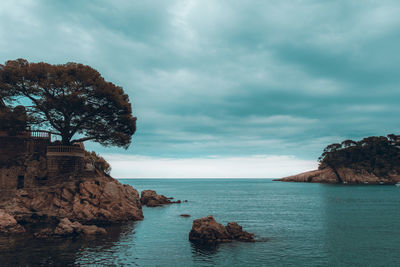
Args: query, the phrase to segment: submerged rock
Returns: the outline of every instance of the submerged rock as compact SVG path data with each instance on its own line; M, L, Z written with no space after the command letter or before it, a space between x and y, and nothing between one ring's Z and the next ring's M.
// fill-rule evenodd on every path
M226 242L230 242L234 240L240 241L251 242L255 242L254 238L254 234L243 231L241 226L235 222L228 223L227 226L223 226L223 225L215 221L212 215L206 217L194 220L193 223L192 228L189 234L189 240L196 243L205 244L210 244Z
M19 224L18 223L14 217L3 210L0 210L0 233L12 234L13 233L21 233L25 232L25 228Z
M140 200L141 204L146 206L149 207L154 207L171 204L176 203L181 203L181 201L180 200L176 201L172 201L170 200L174 198L169 198L163 195L159 195L153 190L144 190L141 192L141 196Z

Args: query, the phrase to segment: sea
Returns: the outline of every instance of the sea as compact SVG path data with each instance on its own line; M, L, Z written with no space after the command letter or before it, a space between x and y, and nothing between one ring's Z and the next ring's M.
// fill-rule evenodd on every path
M153 208L143 207L144 221L108 226L108 235L87 238L55 238L39 240L24 236L0 238L0 266L196 266L400 266L400 187L385 185L335 185L279 182L268 179L121 179L119 182L131 185L139 191L149 189L155 190L161 194L189 202ZM242 225L244 230L255 234L257 242L253 243L232 242L211 246L199 246L191 243L188 239L193 220L212 214L216 220L223 224L234 221ZM180 214L191 214L190 218L181 217Z

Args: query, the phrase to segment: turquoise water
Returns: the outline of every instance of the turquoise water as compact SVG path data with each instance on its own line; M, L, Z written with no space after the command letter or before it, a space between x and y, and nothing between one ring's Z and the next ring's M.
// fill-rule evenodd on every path
M46 241L4 238L0 239L0 262L13 265L40 264L47 265L51 264L80 265L88 264L142 266L368 266L400 266L400 188L393 186L351 186L276 182L266 179L205 179L147 179L125 180L120 181L129 184L140 190L153 189L160 193L190 202L162 207L143 209L145 219L139 222L108 228L108 235L91 239L55 239ZM260 242L252 243L235 242L211 247L197 247L187 240L193 219L202 217L213 214L216 220L224 224L230 221L237 221L246 230L254 233ZM179 217L184 213L192 214L191 218Z

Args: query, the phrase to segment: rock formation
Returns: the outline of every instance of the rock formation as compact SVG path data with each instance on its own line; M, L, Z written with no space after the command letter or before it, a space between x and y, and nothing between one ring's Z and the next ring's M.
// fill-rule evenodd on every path
M247 242L254 242L254 234L243 231L241 226L234 222L228 223L226 227L215 221L212 215L206 217L194 220L193 223L192 228L189 234L189 240L196 243L205 244L212 244L226 242L230 242L234 240L242 241Z
M302 182L323 183L336 184L334 183L353 184L394 184L400 182L400 174L393 172L388 174L384 176L378 176L374 173L363 170L358 170L344 167L340 167L335 170L327 166L326 168L310 171L295 175L279 179L275 179L276 181L293 182Z
M14 217L10 214L6 213L5 211L0 209L0 233L10 234L15 233L21 233L25 232L25 228L18 224L18 223Z
M49 220L53 218L66 218L84 223L94 223L99 222L112 223L133 220L139 220L143 219L143 215L138 193L135 189L128 185L123 185L113 178L107 177L97 177L85 179L80 181L65 182L53 187L47 187L25 190L19 190L11 200L0 203L0 208L13 215L19 221L28 222L34 222L40 220Z
M149 207L154 207L171 204L176 203L181 203L181 201L180 200L176 201L172 201L170 200L174 198L169 198L163 195L159 195L153 190L144 190L141 192L141 196L140 200L141 204L146 206Z
M98 227L94 225L83 225L78 222L72 222L67 218L63 218L65 219L61 219L59 223L53 232L57 235L65 236L74 235L84 234L85 235L106 234L106 230L104 228Z

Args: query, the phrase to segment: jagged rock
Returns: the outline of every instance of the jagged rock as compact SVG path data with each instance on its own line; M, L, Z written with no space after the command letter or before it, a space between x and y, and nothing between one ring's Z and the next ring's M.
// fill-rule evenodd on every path
M219 223L215 221L212 215L206 217L194 220L193 223L192 228L189 234L189 240L196 243L205 244L210 244L226 242L230 242L234 240L252 242L254 242L254 235L250 233L243 231L241 226L236 223L237 222L228 223L226 227Z
M229 223L228 223L226 227L225 227L232 239L240 241L249 242L253 242L254 240L254 234L250 233L247 232L242 230L242 226L235 222L231 222Z
M0 210L0 233L4 233L8 234L15 233L20 233L25 232L25 231L24 227L20 225L12 215L8 213L3 210Z
M155 207L170 204L177 203L181 203L181 201L180 200L176 201L169 200L174 198L169 198L163 195L159 195L153 190L143 190L141 193L141 199L140 197L141 204L146 206L149 207Z
M14 214L18 221L34 222L39 219L66 218L84 223L90 223L99 222L112 223L133 220L143 220L143 215L138 192L129 185L123 185L113 178L107 177L97 177L85 179L81 181L61 183L55 186L49 187L34 188L23 190L23 193L15 195L12 200L7 201L0 204L8 212Z
M75 222L73 223L67 218L63 218L65 219L61 219L60 222L54 231L55 234L58 235L66 236L69 235L77 235L81 233L82 231L82 226L79 222Z
M400 174L394 173L390 173L386 176L378 176L374 173L368 172L365 170L357 170L349 168L343 167L338 168L335 170L329 167L324 168L299 174L275 180L279 181L292 182L301 182L324 183L328 183L332 184L334 183L357 184L394 184L400 181Z
M98 227L95 225L83 225L78 222L72 222L67 218L65 218L60 220L60 222L54 231L55 235L67 236L83 234L85 235L106 234L106 230L104 228Z

